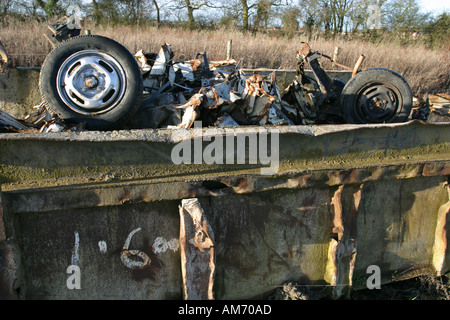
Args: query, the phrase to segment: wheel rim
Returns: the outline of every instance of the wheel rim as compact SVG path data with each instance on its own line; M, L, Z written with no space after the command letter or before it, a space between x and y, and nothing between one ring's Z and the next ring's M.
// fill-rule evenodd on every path
M93 115L106 112L114 108L121 100L124 95L126 86L126 77L123 69L116 59L105 53L92 50L84 50L74 54L65 60L58 71L57 78L57 88L59 96L69 108L78 113L86 115Z
M364 122L389 122L395 118L399 109L402 104L402 99L399 90L394 86L388 83L375 82L367 84L357 93L355 101L355 109L358 119Z

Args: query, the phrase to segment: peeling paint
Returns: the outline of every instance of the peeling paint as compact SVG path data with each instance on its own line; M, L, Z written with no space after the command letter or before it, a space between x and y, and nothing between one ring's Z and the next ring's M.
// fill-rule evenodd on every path
M179 208L180 218L180 236L181 262L183 281L183 295L185 300L210 300L214 298L213 289L215 270L214 236L212 228L208 223L198 199L193 198L191 199L183 199Z
M448 244L447 242L449 223L448 221L450 213L450 188L448 185L446 186L448 193L449 197L449 201L441 206L439 209L436 228L435 238L435 242L433 248L432 264L438 276L442 276L443 271L445 262L446 255L448 252Z

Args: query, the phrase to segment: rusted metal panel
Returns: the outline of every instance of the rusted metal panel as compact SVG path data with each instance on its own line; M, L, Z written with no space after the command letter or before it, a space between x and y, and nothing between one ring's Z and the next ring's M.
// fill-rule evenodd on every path
M198 199L183 199L179 208L180 218L180 240L181 262L181 268L183 279L183 296L185 300L210 300L214 299L213 289L215 270L214 234L205 216Z
M0 73L1 73L5 72L8 67L9 62L9 58L5 48L4 47L0 41Z
M336 236L330 239L330 246L328 252L327 269L324 277L333 287L333 296L336 298L349 295L352 282L354 268L357 252L357 247L356 243L357 239L357 226L356 221L361 200L361 191L362 185L356 187L352 186L348 187L341 184L336 191L331 201L333 216L333 232Z
M17 220L14 226L16 234L15 240L20 256L18 268L21 272L17 282L20 286L16 296L21 299L134 299L167 300L182 299L182 292L180 266L179 229L178 202L167 201L137 205L127 205L107 207L82 207L45 212L38 215L31 213L16 215ZM68 271L71 266L79 267L80 289L74 288L66 285L71 276Z
M433 250L432 263L437 275L440 276L444 275L449 269L449 263L450 249L448 245L448 240L450 236L447 230L449 229L450 225L450 187L447 186L447 190L449 193L448 197L449 201L445 203L440 207L438 212L436 229L435 236L435 241L433 246Z
M274 289L281 283L290 279L301 279L302 284L315 284L323 278L324 267L323 263L326 259L326 239L329 233L328 207L326 203L329 196L329 191L325 189L319 190L290 190L242 195L228 195L209 199L199 198L207 215L215 234L216 270L216 279L214 288L217 299L251 298L260 297L263 293Z
M381 270L382 282L386 283L391 281L413 277L423 272L439 272L444 270L434 269L432 262L436 237L437 224L439 210L442 205L448 202L448 193L447 176L441 177L369 182L363 186L363 196L358 217L357 258L354 273L354 287L365 287L364 275L368 264L379 266Z

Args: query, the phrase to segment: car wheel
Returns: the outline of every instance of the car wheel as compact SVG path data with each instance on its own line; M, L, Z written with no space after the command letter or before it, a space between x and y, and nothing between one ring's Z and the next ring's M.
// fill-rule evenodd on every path
M139 107L142 99L143 89L143 81L141 72L137 63L133 56L127 49L117 42L111 39L95 35L88 35L75 37L63 42L50 53L45 60L41 69L39 85L42 98L47 108L57 114L68 123L85 123L87 129L96 130L104 130L116 127L128 120L136 111Z
M358 73L348 81L342 91L341 96L345 120L349 123L390 123L403 122L407 121L412 109L413 97L411 89L405 79L400 75L392 70L379 68L365 70Z

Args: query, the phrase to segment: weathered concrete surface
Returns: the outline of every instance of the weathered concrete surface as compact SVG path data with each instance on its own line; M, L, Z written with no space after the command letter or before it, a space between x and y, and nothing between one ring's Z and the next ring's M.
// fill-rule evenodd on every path
M8 113L12 116L18 119L23 119L28 114L33 112L33 106L39 105L41 103L41 99L39 89L39 80L40 68L10 68L4 73L0 73L0 109Z
M2 218L4 231L0 243L2 250L2 264L0 268L2 295L25 299L182 299L182 279L179 242L180 220L178 214L182 199L197 197L214 234L214 249L216 260L214 295L215 299L235 299L259 297L288 281L317 285L330 285L331 295L342 296L351 288L365 287L368 265L380 266L383 283L401 277L411 277L424 270L444 274L449 271L448 226L449 213L450 125L432 125L414 122L400 125L320 126L279 127L279 172L275 175L262 175L260 164L172 164L172 149L181 142L180 132L193 133L192 148L200 136L210 131L145 130L129 131L0 135L0 173ZM81 289L68 289L67 282L73 275L65 271L73 264L80 268ZM237 128L232 131L237 136L247 134L251 128ZM203 151L211 141L203 141L201 145Z
M177 202L164 202L129 206L99 207L94 210L90 208L82 208L41 213L20 214L17 223L19 227L17 236L21 247L20 253L22 265L23 278L18 279L21 283L21 297L32 299L166 299L181 298L179 250L163 249L159 244L177 237L178 233L178 221ZM139 250L150 256L151 262L146 268L132 267L121 260L121 252L130 233L140 228L131 238L129 250ZM78 265L81 271L81 289L68 290L66 282L70 275L65 272L70 265ZM130 256L131 261L143 261L138 256ZM99 244L106 243L106 250L101 251ZM79 246L76 251L76 233L78 233Z
M172 182L190 177L196 180L218 180L222 176L260 173L262 168L271 165L248 164L248 140L249 134L257 138L253 127L241 127L234 129L212 129L173 130L167 129L105 132L95 132L32 134L7 134L0 136L0 182L4 183L4 188L21 188L21 185L37 188L71 184L116 182L151 179L161 182ZM279 148L278 175L318 170L344 170L354 168L378 167L382 170L383 166L402 165L408 170L408 164L440 162L449 160L450 150L449 143L450 125L431 125L414 122L409 124L388 125L292 126L259 128L269 134L271 130L279 130ZM194 153L195 147L203 150L212 143L205 138L208 136L224 140L227 135L234 137L235 146L239 143L236 137L247 137L245 149L246 164L236 164L237 151L234 153L235 161L231 164L195 164ZM187 139L191 138L188 143L192 152L191 164L175 165L171 159L173 148ZM266 180L276 184L278 177ZM234 152L232 148L227 149L224 142L224 151ZM291 181L292 184L305 183L300 181ZM439 170L428 165L429 170Z

